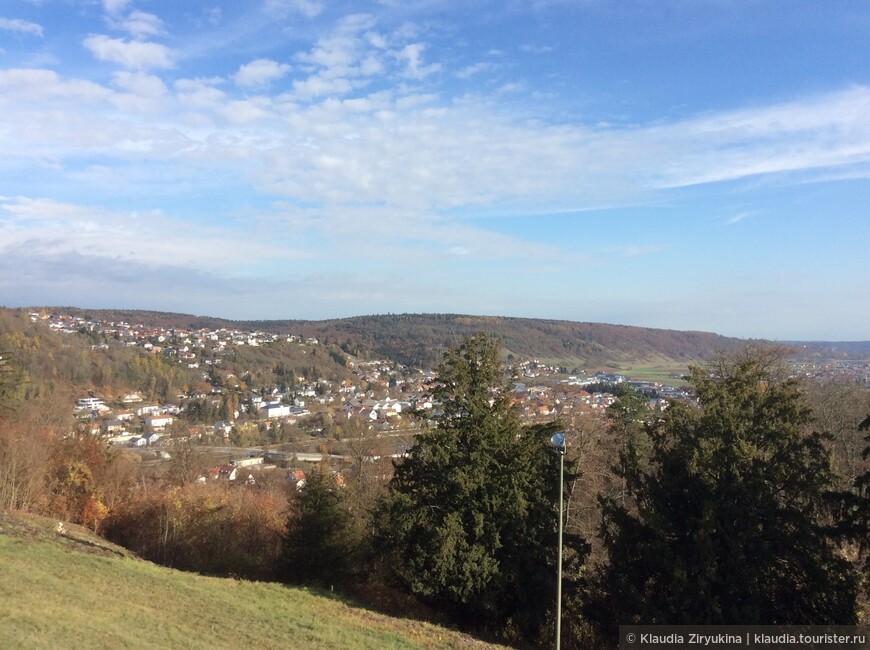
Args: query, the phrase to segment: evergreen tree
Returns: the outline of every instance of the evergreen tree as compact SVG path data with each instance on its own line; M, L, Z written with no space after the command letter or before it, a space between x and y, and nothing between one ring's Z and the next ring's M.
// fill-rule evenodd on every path
M408 458L397 466L379 515L378 542L390 555L392 569L402 584L421 599L451 614L458 621L532 637L538 632L554 602L558 487L558 458L545 443L555 426L522 429L511 401L510 380L500 364L498 342L482 333L446 353L430 392L437 405L434 426L418 436ZM579 548L577 540L568 540L568 547Z
M343 489L336 481L334 476L326 467L310 471L301 490L294 498L288 524L288 531L284 541L282 559L278 572L284 581L299 584L313 584L329 587L339 586L348 582L356 567L362 536L348 507Z
M870 601L870 538L870 469L855 477L853 490L842 492L838 494L841 513L840 529L848 539L856 544L859 552L857 563L862 568L863 581L862 585L865 601ZM863 437L867 445L863 451L862 456L866 461L870 456L870 415L859 426L859 431L868 433Z
M647 469L633 463L622 467L633 504L625 505L604 497L602 535L610 562L598 573L597 586L600 596L590 611L603 624L849 624L855 621L856 576L850 564L836 552L829 523L829 495L834 481L821 435L804 433L811 413L804 405L796 381L783 378L775 352L749 346L731 357L722 357L709 367L693 367L690 378L697 391L698 404L676 402L649 429L652 445Z

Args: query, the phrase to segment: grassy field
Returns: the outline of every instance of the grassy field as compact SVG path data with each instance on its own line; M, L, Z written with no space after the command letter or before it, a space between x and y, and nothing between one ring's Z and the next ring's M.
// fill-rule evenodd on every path
M619 366L618 372L629 376L633 379L644 381L650 381L673 386L683 386L688 383L683 380L672 375L684 376L688 374L688 370L687 366L678 366L678 365L664 363L660 365L637 365L623 364Z
M272 583L261 583L206 577L167 569L139 559L74 525L59 534L52 520L0 511L0 648L210 648L364 648L379 649L430 648L499 648L450 630L422 622L388 617L328 596Z

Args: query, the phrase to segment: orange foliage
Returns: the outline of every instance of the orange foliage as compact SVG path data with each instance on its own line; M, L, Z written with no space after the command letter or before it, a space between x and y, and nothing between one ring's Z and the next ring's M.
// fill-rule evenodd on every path
M167 487L138 495L114 509L104 523L104 533L107 538L128 548L148 559L169 566L206 573L260 579L273 577L287 521L287 498L282 491L269 491L254 487L232 485L224 482L215 482L208 484L194 484L183 487Z

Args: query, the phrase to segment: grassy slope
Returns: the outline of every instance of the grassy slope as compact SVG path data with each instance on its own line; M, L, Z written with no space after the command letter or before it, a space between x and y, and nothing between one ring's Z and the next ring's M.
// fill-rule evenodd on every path
M258 583L206 577L167 569L141 560L73 525L64 536L54 532L52 520L0 512L0 647L7 648L287 648L489 648L496 647L446 629L416 621L392 618L347 604L341 600L271 583Z

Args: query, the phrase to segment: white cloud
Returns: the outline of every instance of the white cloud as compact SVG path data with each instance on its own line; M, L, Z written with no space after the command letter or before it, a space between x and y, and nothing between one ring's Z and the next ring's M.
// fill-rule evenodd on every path
M112 89L81 80L64 80L50 70L0 70L0 131L10 134L0 145L1 169L25 169L35 179L48 164L63 170L69 184L86 176L71 169L83 155L110 170L116 161L151 160L155 165L137 167L129 187L158 188L165 183L167 163L190 177L171 191L212 192L231 191L239 195L285 197L289 203L317 206L309 227L328 230L331 238L354 226L362 237L409 239L436 242L442 251L473 246L487 259L526 254L520 240L501 240L485 230L465 230L460 220L438 220L449 211L480 216L568 211L639 203L661 189L744 177L748 174L824 169L870 163L870 88L862 87L789 103L705 115L684 120L631 127L549 124L492 108L492 98L452 98L434 94L415 94L413 85L404 82L366 95L352 92L368 82L359 66L371 51L366 34L370 26L337 34L347 38L342 46L322 47L335 33L320 41L299 63L312 66L314 74L294 82L294 92L241 99L221 78L177 80L169 89L158 76L134 69L115 73ZM625 254L654 252L639 248L618 251ZM89 177L87 183L98 191L101 183Z
M167 96L167 89L163 81L159 77L145 73L121 71L113 74L113 84L127 92L113 96L112 100L122 111L157 112L162 106L162 100Z
M384 73L383 50L387 41L371 31L375 24L375 18L366 14L357 14L342 18L332 33L319 39L310 51L297 54L295 58L301 69L312 73L308 78L295 80L293 84L296 94L303 99L309 99L326 96L333 97L345 95L352 90L365 86L371 79Z
M185 107L196 110L216 110L226 99L226 93L215 87L222 81L219 79L179 79L174 84L179 102Z
M726 219L725 222L726 225L732 225L759 214L759 212L750 210L748 211L743 211L735 214Z
M292 69L290 65L281 63L268 59L258 59L247 64L241 66L239 70L233 77L236 84L241 87L247 88L267 85L271 82L284 76Z
M239 124L247 124L273 118L274 116L271 110L271 102L266 98L254 98L246 100L231 101L220 107L215 112L228 122Z
M550 53L555 49L551 46L538 46L529 44L525 44L520 46L520 51L536 54L543 54Z
M123 72L118 72L113 75L113 80L116 85L134 94L147 97L158 98L166 94L166 87L162 79L156 76L143 73Z
M456 76L462 79L468 79L482 72L490 71L496 68L495 64L488 62L480 62L466 67L460 70L456 74Z
M9 19L0 17L0 30L14 31L33 35L41 37L43 36L43 28L38 24L18 19Z
M729 111L642 130L637 133L651 152L658 151L664 156L660 171L654 175L654 184L661 187L675 187L731 180L748 176L814 169L865 162L870 158L870 122L865 118L870 112L870 87L858 86L845 91L759 108Z
M307 99L327 96L331 97L346 95L354 86L349 80L342 78L331 79L324 76L312 76L304 80L293 81L294 90L299 97Z
M130 4L130 0L103 0L103 6L105 11L109 14L114 15L118 14L126 8Z
M265 0L264 7L264 11L270 15L280 18L285 18L291 14L300 14L308 18L314 18L320 14L324 8L324 3L316 0Z
M441 70L441 64L436 64L424 65L422 61L422 54L426 47L424 43L414 43L406 46L400 51L396 53L396 57L406 64L405 75L413 79L422 79L432 74Z
M75 103L82 102L89 103L107 98L111 93L97 84L84 80L74 80L68 81L62 80L53 70L24 68L14 69L0 70L0 104L4 98L8 101L15 100L25 102L37 102L49 99L60 99Z
M132 69L170 68L174 66L172 50L165 46L157 43L136 41L130 42L120 39L113 39L104 35L94 35L85 39L83 43L98 60L113 62Z
M367 47L371 47L369 36L363 34L374 26L376 20L371 16L364 14L359 14L345 17L340 21L331 35L321 38L310 52L297 54L297 59L302 62L328 69L335 75L351 72L356 62L361 58Z
M139 11L132 11L125 19L120 22L120 26L131 34L134 39L141 40L148 37L161 35L165 34L163 23L161 19L155 15Z
M143 214L109 210L96 206L79 205L40 198L16 197L0 201L0 250L5 254L22 247L42 254L61 255L87 251L89 255L142 264L167 265L214 271L226 270L226 260L249 258L299 259L308 256L285 243L261 238L249 228L238 231L216 226L195 226L167 217L157 210Z

